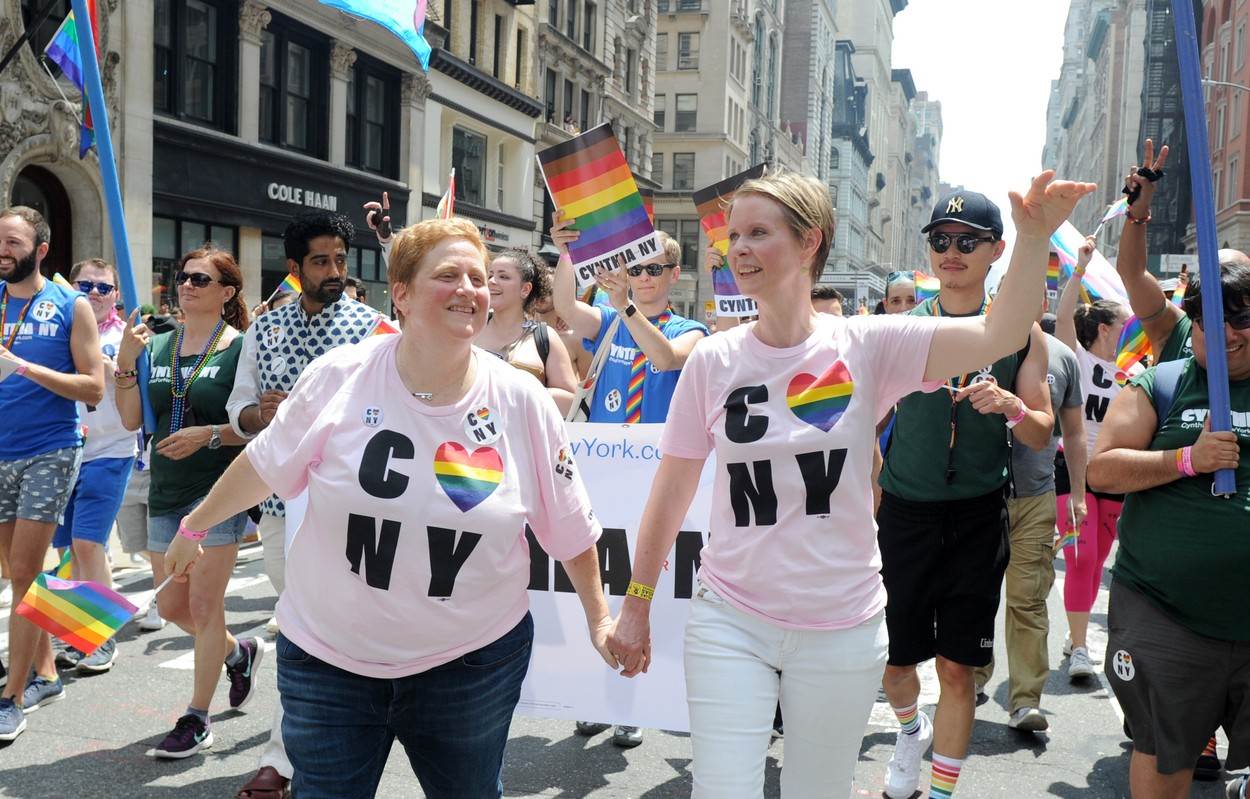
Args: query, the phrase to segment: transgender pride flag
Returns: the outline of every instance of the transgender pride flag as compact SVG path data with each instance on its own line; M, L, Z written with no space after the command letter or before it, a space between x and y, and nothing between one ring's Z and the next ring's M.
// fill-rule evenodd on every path
M320 0L322 4L377 23L403 40L415 54L423 69L428 71L431 48L423 36L428 0Z

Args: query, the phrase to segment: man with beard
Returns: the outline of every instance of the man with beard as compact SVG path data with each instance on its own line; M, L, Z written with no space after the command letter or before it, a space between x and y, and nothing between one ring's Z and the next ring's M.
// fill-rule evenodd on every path
M235 431L249 438L266 428L308 364L335 347L358 342L372 333L380 318L375 309L344 296L347 278L347 254L355 229L347 217L325 210L298 215L284 231L284 245L289 273L299 279L303 292L297 301L275 309L257 318L247 331L227 409ZM277 594L281 595L284 584L285 509L276 496L262 502L259 529L266 572ZM283 790L293 773L281 740L281 709L279 705L268 746L260 759L260 770L238 793L244 797ZM270 630L276 633L276 624L271 619Z
M17 206L0 211L0 417L8 421L0 426L0 549L10 566L15 607L38 575L59 519L66 506L77 475L83 444L76 401L98 406L104 398L103 364L95 317L85 296L43 278L38 268L49 251L50 228L40 214L29 207ZM26 729L25 713L66 695L58 677L50 644L38 647L42 631L24 617L12 612L9 619L10 679L0 697L0 741L12 741Z

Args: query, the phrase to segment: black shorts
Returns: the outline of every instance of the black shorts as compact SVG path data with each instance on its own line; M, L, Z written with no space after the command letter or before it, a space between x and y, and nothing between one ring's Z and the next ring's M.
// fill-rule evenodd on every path
M956 663L974 667L987 665L992 659L996 617L1005 572L1009 559L1009 521L1005 497L1001 491L977 498L939 502L911 502L884 492L877 517L882 558L882 574L887 594L886 622L889 634L889 664L899 666L915 665L939 655Z
M1216 727L1223 727L1231 742L1225 766L1231 771L1250 765L1250 642L1233 642L1204 637L1175 622L1141 593L1120 580L1112 582L1109 604L1109 637L1103 669L1125 716L1136 750L1156 757L1158 772L1169 775L1192 767Z

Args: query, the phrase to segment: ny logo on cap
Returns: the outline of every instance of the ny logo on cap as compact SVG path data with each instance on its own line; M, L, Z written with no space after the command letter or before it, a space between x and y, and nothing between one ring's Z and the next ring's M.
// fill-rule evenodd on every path
M958 213L963 213L964 198L961 196L957 196L950 199L946 211L947 214Z

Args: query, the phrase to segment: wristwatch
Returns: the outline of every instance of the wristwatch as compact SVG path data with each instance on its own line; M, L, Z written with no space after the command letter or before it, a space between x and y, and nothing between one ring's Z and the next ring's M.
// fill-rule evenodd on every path
M222 444L219 425L210 425L210 438L207 445L208 449L213 450L219 449Z
M624 313L626 317L633 317L637 312L637 308L632 302L625 308Z

